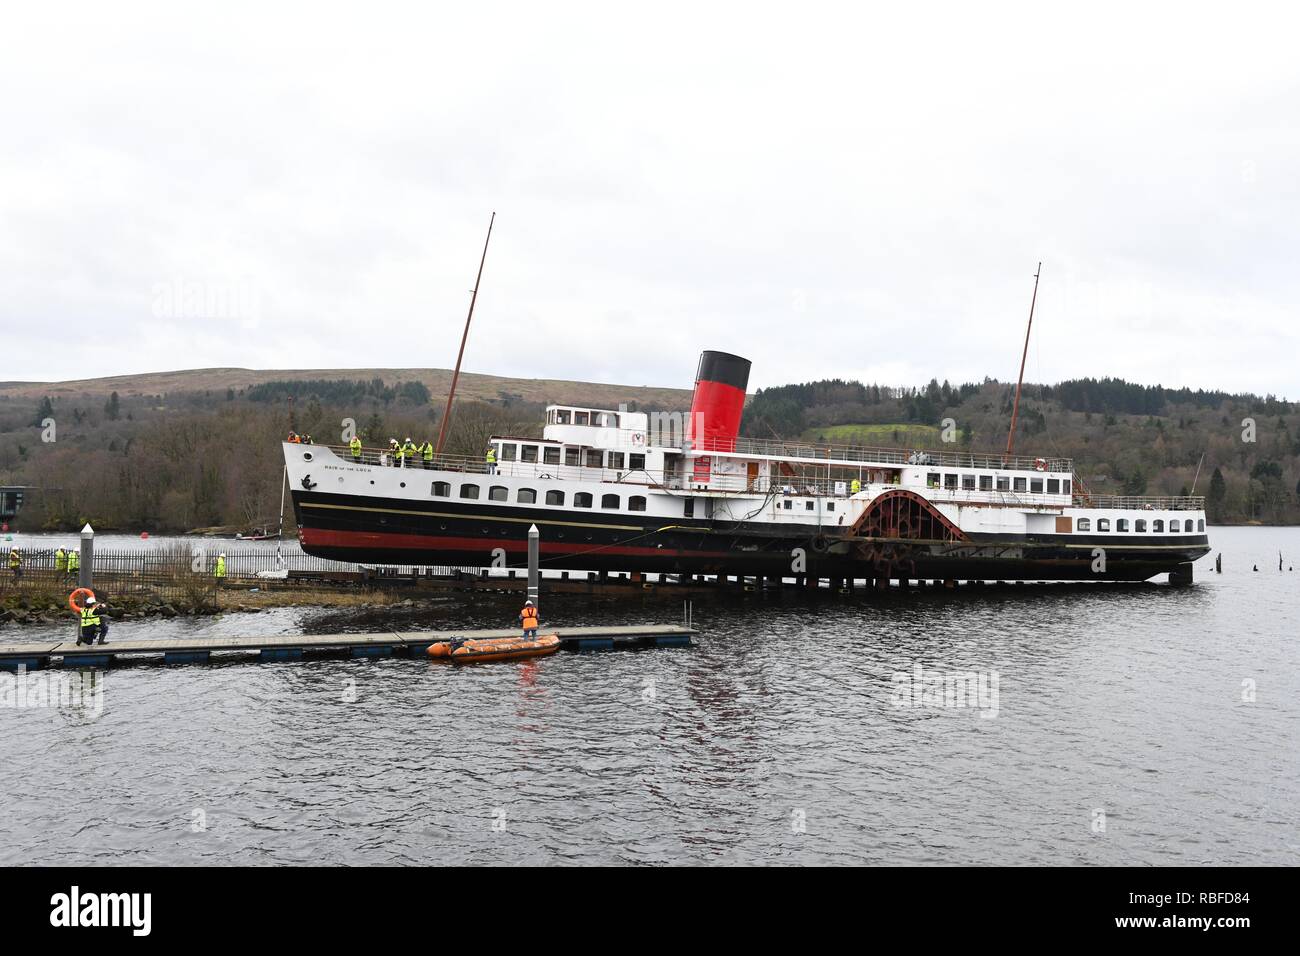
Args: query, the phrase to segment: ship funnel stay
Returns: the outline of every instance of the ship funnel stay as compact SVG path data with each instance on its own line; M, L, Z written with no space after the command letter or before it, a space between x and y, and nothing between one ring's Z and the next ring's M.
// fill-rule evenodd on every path
M697 371L692 407L687 427L687 437L695 449L708 451L733 451L741 422L751 362L744 358L720 351L703 351Z

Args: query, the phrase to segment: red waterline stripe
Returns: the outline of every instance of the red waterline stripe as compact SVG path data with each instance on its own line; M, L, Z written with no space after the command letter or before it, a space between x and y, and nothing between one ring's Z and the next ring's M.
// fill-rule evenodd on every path
M487 536L472 537L435 536L393 532L366 532L300 528L300 540L303 545L311 547L372 548L376 547L397 550L448 550L477 551L501 548L508 552L527 553L527 540L504 540ZM579 555L593 551L602 554L637 556L675 554L679 553L695 557L732 558L733 552L678 551L664 548L617 545L602 545L592 542L554 542L542 540L539 544L540 553Z

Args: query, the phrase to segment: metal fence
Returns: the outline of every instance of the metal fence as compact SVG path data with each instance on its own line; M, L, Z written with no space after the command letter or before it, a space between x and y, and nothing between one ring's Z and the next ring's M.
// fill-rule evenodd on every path
M189 606L214 605L217 581L211 574L195 570L183 551L168 550L96 551L93 556L92 585L96 592L111 601L130 600L157 600L165 603L182 602ZM43 550L36 552L20 552L22 563L18 575L6 567L0 590L0 598L13 595L66 595L78 586L80 571L57 567L54 550Z
M195 539L152 547L93 550L92 586L111 599L129 598L180 601L193 605L213 603L218 585L309 578L375 580L397 576L447 577L463 573L479 574L479 568L441 565L387 565L378 567L324 559L305 554L295 541L227 549L221 539ZM15 574L7 567L0 567L0 599L11 595L66 594L78 586L79 572L58 568L55 549L20 550L20 573ZM224 557L224 580L216 577L217 562Z

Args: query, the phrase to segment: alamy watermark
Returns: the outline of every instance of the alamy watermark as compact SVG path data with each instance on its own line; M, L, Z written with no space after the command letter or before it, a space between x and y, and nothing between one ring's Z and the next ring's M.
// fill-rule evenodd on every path
M25 665L19 665L13 673L0 671L0 709L28 710L33 709L74 709L97 718L104 712L105 672L93 669L70 671L37 671L29 673Z
M890 680L893 686L892 701L896 707L914 707L948 709L970 708L980 710L980 718L992 718L998 715L1000 707L999 687L1000 679L997 671L961 671L949 673L925 668L917 662L910 671L897 671Z

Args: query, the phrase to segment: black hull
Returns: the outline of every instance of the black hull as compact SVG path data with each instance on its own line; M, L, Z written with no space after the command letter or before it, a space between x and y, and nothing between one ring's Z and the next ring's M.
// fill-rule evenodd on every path
M773 527L770 523L669 519L638 513L529 507L483 501L378 499L295 491L293 501L301 545L309 555L346 562L387 565L444 565L523 568L529 525L537 524L544 570L750 575L979 580L1146 580L1200 558L1210 550L1206 535L975 535L965 542L851 539L842 528L811 525ZM1095 548L1104 548L1104 570L1097 567Z

